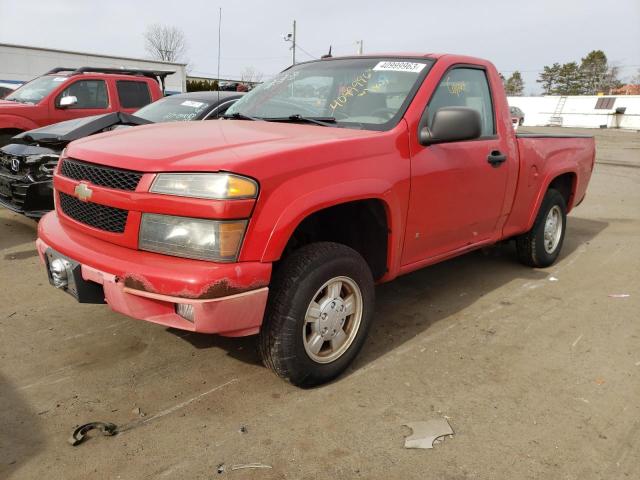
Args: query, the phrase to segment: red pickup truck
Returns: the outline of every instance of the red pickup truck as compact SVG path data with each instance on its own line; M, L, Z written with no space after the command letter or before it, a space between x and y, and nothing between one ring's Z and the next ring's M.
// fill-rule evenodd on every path
M0 100L0 147L6 144L16 134L66 120L118 111L132 113L141 107L161 98L163 94L160 86L166 76L174 72L162 71L110 69L93 67L68 68L58 67L27 83Z
M249 93L228 110L225 121L154 125L102 134L70 143L54 174L56 210L41 219L37 247L53 285L73 295L80 302L108 303L112 309L128 316L186 330L232 336L259 334L259 351L266 365L294 384L305 387L326 382L344 370L362 346L374 314L374 284L505 239L515 239L520 260L531 267L548 267L558 258L565 234L566 213L582 201L594 166L595 146L592 137L515 135L501 80L491 62L466 56L426 54L331 58L295 65Z

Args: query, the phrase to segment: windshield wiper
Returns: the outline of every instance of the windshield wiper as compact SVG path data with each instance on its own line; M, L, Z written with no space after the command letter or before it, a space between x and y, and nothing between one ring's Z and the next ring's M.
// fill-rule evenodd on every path
M260 121L264 121L264 119L263 118L250 116L239 112L234 112L236 113L222 115L223 118L228 119L245 120Z
M270 117L265 119L268 121L273 121L280 122L278 121L291 122L303 122L316 124L318 125L330 127L335 125L338 121L333 117L310 117L302 116L299 114L294 114L287 117Z

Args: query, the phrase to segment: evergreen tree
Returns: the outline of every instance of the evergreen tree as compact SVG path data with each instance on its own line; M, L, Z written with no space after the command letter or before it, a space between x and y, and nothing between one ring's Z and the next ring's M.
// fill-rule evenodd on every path
M544 66L544 69L542 73L540 73L537 83L541 83L543 91L545 95L549 95L553 94L557 86L558 81L558 77L561 66L559 63L555 63L551 66Z
M559 70L556 86L552 91L553 94L560 95L578 95L582 94L584 90L582 77L581 75L580 68L576 62L570 62L562 65Z
M505 91L508 96L522 96L524 89L524 83L521 75L519 71L514 71L509 78L505 83Z
M605 84L609 70L606 56L602 50L595 50L588 53L586 57L582 58L579 71L583 87L581 93L588 95L595 95L604 91L607 86Z

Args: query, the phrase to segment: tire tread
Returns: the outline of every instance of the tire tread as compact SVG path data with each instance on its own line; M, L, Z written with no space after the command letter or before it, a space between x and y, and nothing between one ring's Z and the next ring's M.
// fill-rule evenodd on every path
M347 246L331 242L317 242L302 247L281 261L272 278L269 298L258 342L258 350L264 364L282 378L294 384L301 386L307 386L307 379L300 377L299 372L293 372L291 360L296 355L291 349L295 339L287 337L297 335L297 331L293 327L296 323L296 319L292 317L290 313L292 296L301 283L309 272L331 259L346 257L358 259L367 271L373 288L373 279L366 263L359 253ZM318 384L311 378L309 385Z

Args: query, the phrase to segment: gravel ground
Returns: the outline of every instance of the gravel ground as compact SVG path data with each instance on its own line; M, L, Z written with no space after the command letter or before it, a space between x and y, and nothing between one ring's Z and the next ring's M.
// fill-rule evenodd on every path
M49 287L34 246L36 224L6 211L0 211L0 478L210 479L214 478L297 479L563 479L640 478L640 133L586 130L597 136L598 162L585 202L571 214L561 261L546 271L519 266L512 245L503 245L470 254L409 275L377 288L377 316L368 343L350 371L332 384L305 392L282 382L259 364L253 338L231 339L185 333L123 317L102 306L75 304L70 297ZM405 423L447 417L456 434L429 450L404 450ZM66 443L75 425L97 420L114 422L126 430L115 437L95 436L76 448ZM257 462L273 468L232 470L233 466ZM522 128L526 131L557 131L553 129Z

